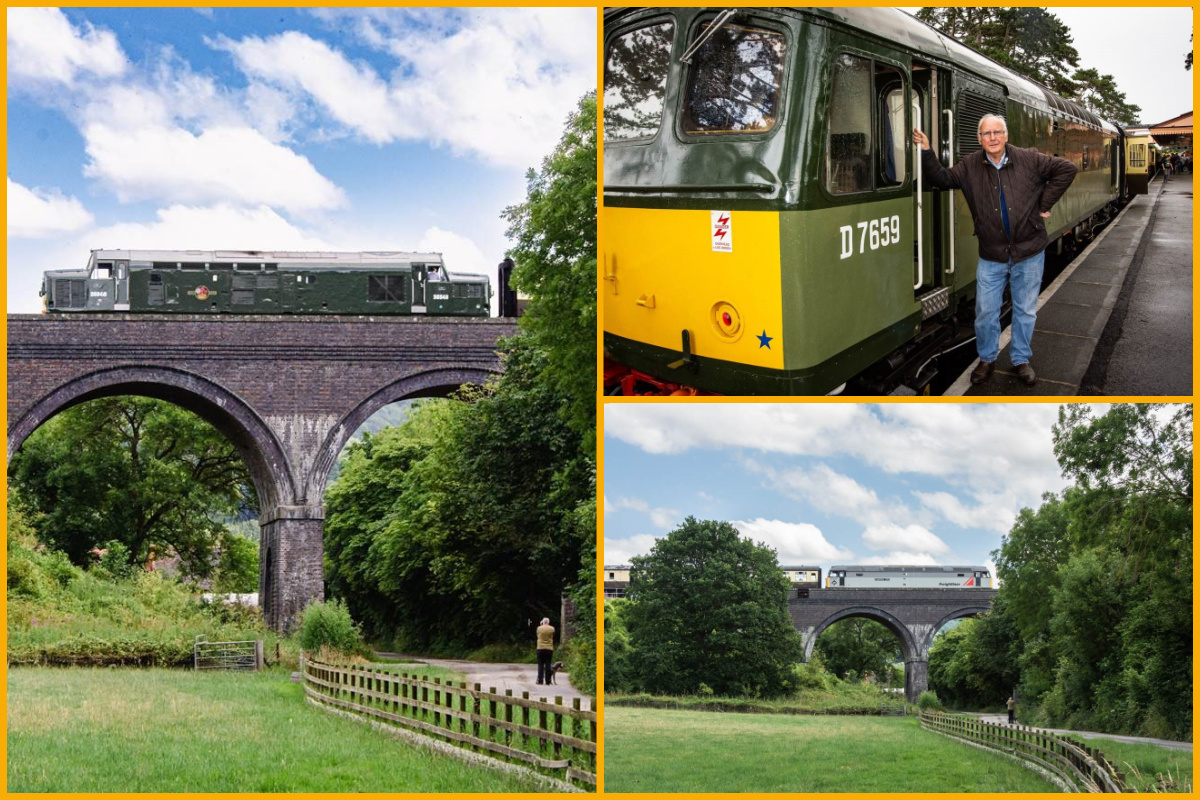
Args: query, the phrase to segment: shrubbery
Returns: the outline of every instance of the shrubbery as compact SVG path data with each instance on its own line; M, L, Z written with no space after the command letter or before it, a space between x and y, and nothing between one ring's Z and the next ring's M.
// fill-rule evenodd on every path
M919 695L917 703L918 707L923 710L927 710L940 711L944 710L942 704L937 695L934 691L924 691Z
M298 636L301 648L305 651L315 653L325 647L343 654L365 654L366 649L363 643L359 626L355 624L346 605L342 602L337 600L328 602L313 601L304 610Z

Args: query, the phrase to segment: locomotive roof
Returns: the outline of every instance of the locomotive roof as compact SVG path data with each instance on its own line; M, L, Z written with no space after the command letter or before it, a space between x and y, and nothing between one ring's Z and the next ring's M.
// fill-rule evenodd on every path
M1008 69L959 41L940 32L899 8L855 7L806 8L785 7L761 8L747 7L744 12L766 11L791 16L801 15L814 16L866 32L884 41L956 64L1005 87L1009 98L1028 106L1051 109L1062 115L1072 117L1115 133L1116 128L1075 103L1060 97L1045 87ZM605 9L606 21L641 9L633 7Z
M94 259L114 260L225 263L259 262L313 264L377 265L398 263L407 264L443 264L441 253L429 253L394 251L372 251L350 252L237 250L115 250L97 249L91 251Z
M978 571L989 572L988 566L946 566L924 565L872 565L854 566L836 565L831 567L829 571L880 572L894 572L898 571L931 573L938 572L971 572Z

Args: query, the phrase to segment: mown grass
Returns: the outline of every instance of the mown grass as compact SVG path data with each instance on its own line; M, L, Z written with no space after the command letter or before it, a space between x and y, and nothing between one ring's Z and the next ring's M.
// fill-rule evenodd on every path
M397 740L360 723L334 716L306 703L301 685L291 683L283 670L254 674L204 673L158 669L9 668L7 684L7 788L9 792L449 792L538 791L538 785L526 779L459 761Z
M635 694L605 693L606 706L619 706L741 713L868 715L879 713L881 705L896 705L905 703L903 694L890 694L868 684L839 683L834 689L806 689L784 698L772 699L694 695L673 697L639 693Z
M1057 792L1056 787L1033 772L1005 758L971 748L921 729L914 717L811 716L714 713L605 707L605 792Z
M1139 791L1165 791L1160 783L1159 776L1170 781L1174 786L1166 790L1191 793L1193 777L1193 752L1148 744L1127 743L1101 737L1086 738L1073 735L1104 754L1106 758L1122 772L1126 773L1126 785Z

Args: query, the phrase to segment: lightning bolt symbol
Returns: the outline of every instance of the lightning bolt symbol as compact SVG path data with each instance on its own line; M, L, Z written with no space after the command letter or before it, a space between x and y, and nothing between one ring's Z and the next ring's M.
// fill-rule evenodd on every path
M718 225L722 225L726 224L729 220L729 216L723 216L718 219Z
M727 231L726 229L720 229L714 233L716 238L722 238L726 235Z

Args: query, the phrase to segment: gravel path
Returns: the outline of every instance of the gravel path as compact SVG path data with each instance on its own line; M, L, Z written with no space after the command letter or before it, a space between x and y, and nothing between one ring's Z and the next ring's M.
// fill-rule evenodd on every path
M1192 752L1193 747L1191 742L1186 742L1094 732L1055 729L1033 728L1047 733L1103 738L1129 743L1140 743L1157 745L1167 748ZM979 718L984 722L1002 725L1007 725L1007 714L979 714Z
M581 708L591 711L592 705L591 699L573 687L566 672L561 670L556 676L556 683L547 687L536 684L537 670L536 664L485 663L459 660L440 659L393 653L377 653L381 657L416 661L445 668L465 676L467 684L479 683L485 691L494 688L501 694L510 689L518 696L527 691L531 698L552 701L561 696L565 705L570 705L576 697L581 698Z

